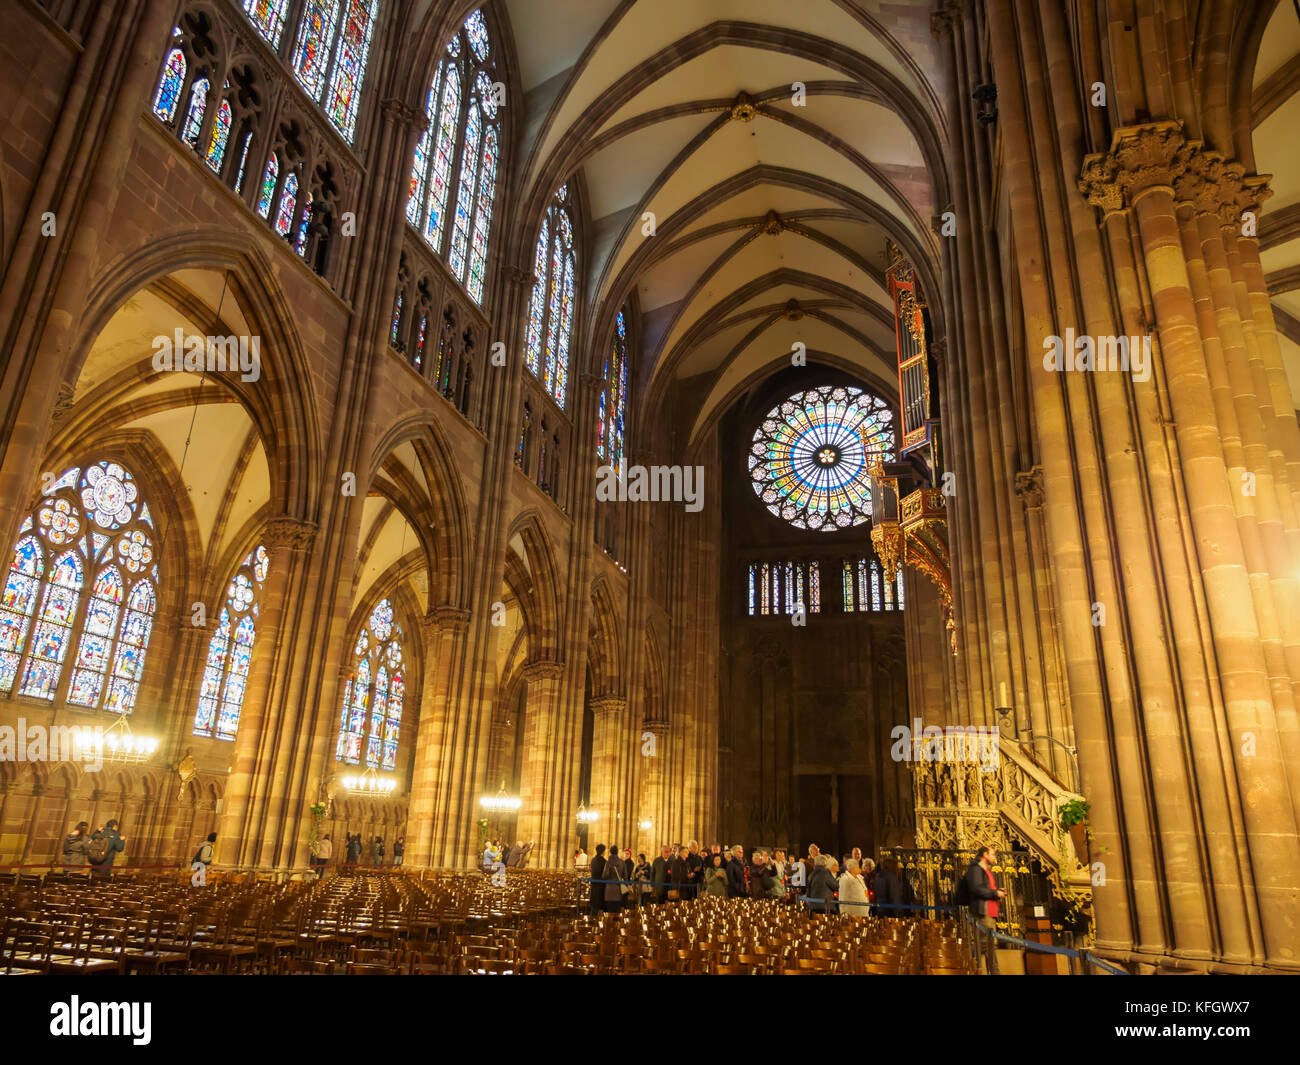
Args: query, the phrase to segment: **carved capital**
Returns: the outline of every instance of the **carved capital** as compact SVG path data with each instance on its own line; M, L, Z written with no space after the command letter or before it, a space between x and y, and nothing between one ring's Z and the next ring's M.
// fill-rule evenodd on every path
M1118 169L1114 160L1107 155L1090 155L1085 158L1078 183L1078 188L1088 203L1098 208L1106 215L1124 209L1123 195L1118 180Z
M601 390L605 387L606 383L605 378L586 372L579 374L579 384L580 388L592 396L598 395Z
M929 347L929 351L937 360L941 360L945 358L947 353L947 340L946 336L941 336L931 341Z
M448 604L440 604L431 608L429 612L420 619L420 623L426 635L431 638L444 633L459 634L467 630L471 619L471 611Z
M415 108L396 98L389 98L381 101L381 110L385 117L410 129L417 130L422 133L428 129L429 123L427 114L422 110Z
M1134 199L1148 189L1163 186L1172 187L1184 172L1195 149L1186 139L1179 122L1168 120L1136 126L1124 127L1115 131L1110 152L1085 156L1078 184L1080 191L1089 202L1107 214L1132 206Z
M1041 465L1034 465L1030 470L1017 473L1015 479L1015 492L1027 509L1034 509L1042 507L1044 502L1043 470Z
M531 268L527 269L512 266L505 269L505 277L510 284L531 289L538 283L538 279L533 273Z
M525 664L520 673L527 682L532 683L544 680L559 680L563 675L565 665L561 662L550 660L535 660Z
M590 705L593 715L621 714L627 711L627 699L621 696L613 695L604 695L591 699Z
M954 34L960 18L960 5L954 0L947 0L940 9L931 13L930 26L932 35L937 38L941 38L946 35Z
M1175 198L1178 202L1189 205L1197 215L1223 216L1225 210L1230 214L1235 213L1235 205L1240 192L1244 168L1241 164L1228 161L1221 153L1206 149L1200 143L1192 145L1185 170L1174 179Z
M1270 184L1272 175L1245 175L1244 171L1236 191L1231 220L1226 220L1221 213L1220 219L1221 225L1235 230L1242 236L1243 215L1247 212L1254 214L1256 219L1252 232L1253 239L1258 239L1258 215L1264 201L1274 194Z
M654 720L643 720L641 727L642 731L651 733L658 738L666 735L669 730L669 726L666 721Z
M318 529L317 525L288 515L282 515L270 519L266 524L263 534L263 541L269 550L286 549L292 551L304 551L310 549Z

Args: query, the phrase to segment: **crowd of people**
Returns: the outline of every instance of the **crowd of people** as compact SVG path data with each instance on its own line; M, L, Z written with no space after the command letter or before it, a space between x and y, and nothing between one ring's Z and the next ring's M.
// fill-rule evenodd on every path
M590 878L590 904L592 912L615 911L631 905L662 904L695 897L804 899L809 907L827 913L840 912L864 917L874 913L886 916L906 916L917 905L916 893L893 857L878 864L855 847L840 860L810 844L807 856L789 855L781 848L754 848L746 859L744 847L738 844L726 850L719 843L703 850L696 840L683 845L665 845L651 862L643 852L633 857L630 851L621 854L617 845L598 845L590 858L581 847L572 854L575 871Z
M526 843L519 839L510 847L502 840L486 840L482 857L482 865L485 870L491 870L498 862L509 868L525 868L535 842L531 840Z

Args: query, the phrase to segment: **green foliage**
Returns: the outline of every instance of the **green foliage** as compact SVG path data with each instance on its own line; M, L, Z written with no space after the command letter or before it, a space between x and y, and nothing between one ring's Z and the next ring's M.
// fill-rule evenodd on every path
M1061 803L1058 809L1061 825L1066 828L1085 822L1091 805L1085 800L1080 798L1078 799L1071 799Z

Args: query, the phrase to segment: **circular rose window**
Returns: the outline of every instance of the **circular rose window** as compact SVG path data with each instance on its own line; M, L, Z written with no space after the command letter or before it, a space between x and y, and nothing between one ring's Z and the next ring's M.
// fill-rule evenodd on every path
M798 528L826 532L867 523L871 514L869 470L877 460L891 461L894 442L891 406L877 396L849 386L823 386L796 394L770 410L754 433L748 463L754 489L769 511Z

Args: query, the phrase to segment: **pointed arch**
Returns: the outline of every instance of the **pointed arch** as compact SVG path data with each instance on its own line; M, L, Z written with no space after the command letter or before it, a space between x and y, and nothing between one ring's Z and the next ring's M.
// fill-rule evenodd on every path
M304 518L313 513L322 490L320 429L310 364L286 297L274 279L277 275L255 235L221 227L203 227L164 235L108 264L92 285L81 321L82 328L64 369L64 380L76 380L97 337L133 294L180 270L210 269L227 272L230 293L235 296L249 325L261 339L259 373L256 381L242 381L239 375L223 374L214 383L229 390L247 410L266 448L274 512Z

